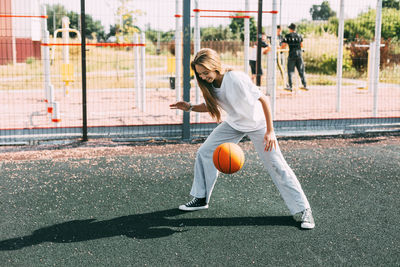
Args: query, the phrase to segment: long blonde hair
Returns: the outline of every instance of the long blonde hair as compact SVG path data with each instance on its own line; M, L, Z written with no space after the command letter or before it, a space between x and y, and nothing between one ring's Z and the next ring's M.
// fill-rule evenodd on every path
M221 112L217 102L216 95L215 91L211 83L209 83L201 79L195 67L197 65L199 65L210 71L215 71L219 74L222 74L221 61L219 56L216 51L208 48L204 48L199 50L194 59L191 63L191 67L196 75L197 82L201 90L206 103L207 109L211 116L219 122L221 121Z

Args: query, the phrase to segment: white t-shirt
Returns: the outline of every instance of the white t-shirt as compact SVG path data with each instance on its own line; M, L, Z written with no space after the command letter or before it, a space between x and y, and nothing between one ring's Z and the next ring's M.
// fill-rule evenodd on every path
M256 61L257 59L257 46L252 46L254 47L250 47L249 50L249 60Z
M218 103L223 110L228 114L226 121L231 127L239 131L246 132L257 130L264 128L266 125L265 117L261 103L258 99L262 96L262 93L256 85L251 81L250 77L243 72L234 71L230 71L225 74L220 88L215 88Z

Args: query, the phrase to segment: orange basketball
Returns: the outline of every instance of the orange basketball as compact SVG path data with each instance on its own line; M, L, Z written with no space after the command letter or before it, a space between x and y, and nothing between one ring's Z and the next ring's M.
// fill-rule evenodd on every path
M241 148L237 144L231 143L223 143L216 148L213 154L213 161L216 168L221 172L226 174L230 174L234 173L238 171L242 168L245 159L244 154Z

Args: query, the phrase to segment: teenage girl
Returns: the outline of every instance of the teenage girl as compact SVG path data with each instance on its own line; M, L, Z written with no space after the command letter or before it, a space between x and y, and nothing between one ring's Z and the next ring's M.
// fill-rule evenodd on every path
M208 112L219 123L221 119L221 108L228 114L225 121L221 123L216 127L197 151L194 170L194 179L190 194L194 197L191 201L178 207L184 211L191 211L207 209L211 194L218 176L218 172L213 163L213 153L217 146L226 142L238 143L246 135L250 138L264 165L281 194L281 195L294 219L301 222L301 228L312 229L315 225L311 210L310 205L295 174L286 162L279 148L274 131L269 100L259 89L244 72L230 71L223 72L219 55L214 50L205 48L200 50L191 63L191 68L195 71L196 79L206 102L194 105L188 102L180 101L170 105L170 109L178 109L190 112Z

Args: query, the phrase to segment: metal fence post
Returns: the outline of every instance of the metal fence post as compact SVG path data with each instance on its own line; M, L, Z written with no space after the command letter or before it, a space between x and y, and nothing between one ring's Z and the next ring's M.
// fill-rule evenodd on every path
M270 53L272 53L268 58L270 61L268 65L267 72L267 82L266 80L267 87L266 92L271 92L271 105L272 119L276 119L276 70L278 57L277 50L277 14L272 12L272 21L271 25L272 29L271 36L272 34L271 40L271 44L272 48ZM277 0L272 0L272 10L275 11L277 10Z
M83 123L82 128L82 140L84 141L88 141L87 117L87 105L86 84L86 36L85 31L86 27L85 16L85 0L81 0L81 38L82 36L81 45L81 53L82 75L82 119Z
M146 64L145 66L146 58L146 50L145 52L146 46L145 47L146 42L145 33L143 32L141 32L140 39L140 59L141 79L141 103L142 111L145 112L146 110Z
M199 50L200 50L201 44L200 28L199 23L200 12L195 12L194 29L194 52L196 55ZM200 90L198 85L196 82L195 87L195 104L199 104L200 100ZM199 0L195 0L194 3L194 8L198 10L199 8ZM200 113L196 113L195 121L196 123L200 122Z
M261 73L260 75L262 65L261 64L261 51L262 31L262 14L263 2L264 1L260 0L258 2L258 12L257 31L257 50L256 69L256 85L259 86L260 86L261 82Z
M184 0L183 7L183 89L184 87L183 96L183 100L189 102L190 100L190 67L191 45L191 28L190 24L191 4L191 0ZM183 123L182 136L183 140L189 141L191 139L190 130L190 115L188 112L184 112L183 117ZM181 64L178 61L177 64Z
M249 27L250 22L250 18L248 17L244 19L244 71L247 75L249 72L249 55L250 37L250 25ZM249 11L249 0L245 0L245 11ZM250 13L245 13L245 16L250 16Z
M182 20L183 12L181 16L182 9L181 11L182 4L181 6L181 0L176 0L176 9L175 13L176 17L175 26L175 81L176 101L181 101L181 80L182 72L181 74L182 60ZM180 110L176 109L176 115L177 115L181 114Z
M140 59L139 54L139 48L138 46L134 46L133 51L134 49L134 59L135 79L135 104L138 110L142 110L141 99L141 70L139 64ZM134 33L133 38L134 45L135 44L139 44L139 38L137 33Z
M375 46L374 54L373 76L372 81L373 79L373 89L372 87L374 99L373 102L373 115L375 118L378 114L378 96L379 82L380 54L380 50L382 19L382 0L378 0L377 3L376 13L375 32L374 44Z
M338 50L337 73L337 91L336 108L336 112L340 112L341 110L341 100L342 80L343 60L343 47L344 35L343 37L344 29L344 0L340 0L339 24L338 35L339 39Z

